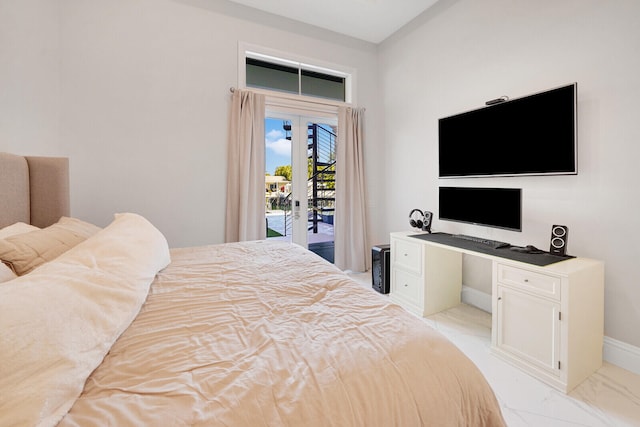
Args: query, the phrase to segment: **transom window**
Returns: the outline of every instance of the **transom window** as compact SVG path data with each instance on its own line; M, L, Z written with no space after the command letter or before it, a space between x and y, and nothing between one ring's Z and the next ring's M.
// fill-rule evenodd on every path
M245 55L245 83L247 87L270 90L311 97L328 99L343 102L350 102L349 90L351 74L294 61L247 51Z

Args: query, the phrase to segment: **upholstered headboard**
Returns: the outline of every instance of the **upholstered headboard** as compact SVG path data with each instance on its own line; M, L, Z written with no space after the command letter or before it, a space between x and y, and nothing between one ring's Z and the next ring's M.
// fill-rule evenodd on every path
M62 216L70 216L69 177L69 163L67 158L22 156L0 152L0 228L18 222L24 222L40 227L45 227L54 223Z

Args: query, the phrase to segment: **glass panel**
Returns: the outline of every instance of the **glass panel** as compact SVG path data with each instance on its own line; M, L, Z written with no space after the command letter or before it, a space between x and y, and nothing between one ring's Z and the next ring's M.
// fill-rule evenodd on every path
M277 64L275 64L250 58L246 58L246 86L251 87L275 90L299 94L298 75L298 69Z
M289 115L279 116L265 118L265 195L267 238L288 241L305 246L330 262L334 262L335 169L336 161L336 126L316 121L312 118Z
M334 263L334 224L335 202L335 156L336 138L337 128L326 124L307 122L308 150L307 155L308 173L307 191L308 221L308 233L307 238L309 250L316 253L330 262Z
M266 172L265 181L265 194L267 238L272 239L291 241L292 237L293 223L291 206L292 202L292 187L293 183L292 168L291 137L291 122L280 119L266 118L265 123L265 168Z
M325 74L306 70L302 70L301 85L302 95L318 97L342 101L345 101L345 78Z

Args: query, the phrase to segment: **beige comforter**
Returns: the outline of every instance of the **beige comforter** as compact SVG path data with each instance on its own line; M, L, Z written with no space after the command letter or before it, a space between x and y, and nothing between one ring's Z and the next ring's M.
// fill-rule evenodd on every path
M147 296L149 288L157 272L170 263L169 247L163 235L145 219L135 214L118 215L111 225L53 260L16 279L0 284L0 426L53 426L66 414L82 391L86 379L101 362L114 342L136 317Z
M380 295L353 282L345 275L313 254L291 244L265 241L171 250L172 264L159 274L138 317L113 346L103 362L87 380L84 391L59 426L354 426L500 426L504 423L493 392L477 368L444 337Z

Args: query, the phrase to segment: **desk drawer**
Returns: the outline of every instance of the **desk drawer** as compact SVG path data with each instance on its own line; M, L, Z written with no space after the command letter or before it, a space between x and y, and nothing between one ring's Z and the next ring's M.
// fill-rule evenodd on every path
M394 286L392 292L396 292L400 295L414 303L416 305L422 307L421 298L422 280L420 276L416 276L401 270L396 269L393 274L394 274L393 280Z
M497 269L498 276L497 281L505 285L509 285L512 287L532 293L552 298L559 301L560 297L561 278L556 276L548 275L535 272L506 265L498 264Z
M401 267L416 273L416 274L420 275L422 271L421 264L422 266L422 246L418 243L416 243L398 239L393 241L394 245L392 252L393 261L396 267Z

